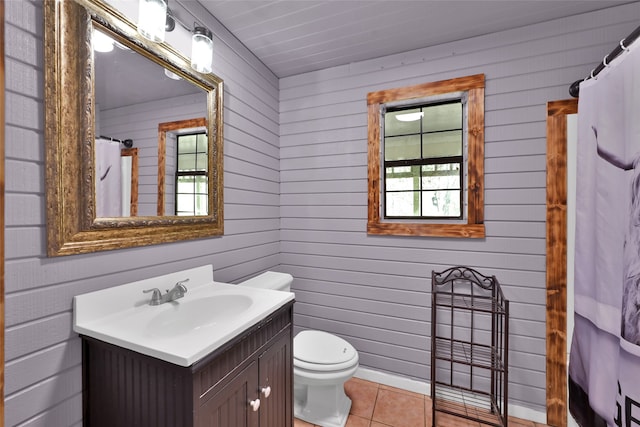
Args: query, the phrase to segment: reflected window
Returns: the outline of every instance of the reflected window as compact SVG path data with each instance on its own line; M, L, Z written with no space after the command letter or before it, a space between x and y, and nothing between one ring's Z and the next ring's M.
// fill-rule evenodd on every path
M208 141L206 132L177 135L177 164L175 188L176 188L176 214L180 216L208 215Z

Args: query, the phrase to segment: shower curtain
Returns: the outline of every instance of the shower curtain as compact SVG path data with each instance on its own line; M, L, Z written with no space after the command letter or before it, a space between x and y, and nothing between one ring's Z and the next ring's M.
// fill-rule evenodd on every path
M120 146L118 142L114 142L100 138L96 140L95 149L96 174L95 178L96 194L96 217L120 217L122 214L122 192L121 161Z
M580 87L578 123L575 267L575 323L569 362L569 410L582 427L599 426L640 427L640 49L637 43L610 63L596 78L583 82Z

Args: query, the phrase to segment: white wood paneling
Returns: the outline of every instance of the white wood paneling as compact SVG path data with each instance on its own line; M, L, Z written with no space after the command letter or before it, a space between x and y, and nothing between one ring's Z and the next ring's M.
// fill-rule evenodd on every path
M366 368L394 373L421 381L429 379L430 284L430 272L454 265L468 265L486 274L496 274L511 302L510 399L516 404L545 413L545 233L546 101L568 98L568 84L588 74L589 70L638 24L640 3L633 4L399 54L280 79L282 245L283 268L295 277L293 288L298 297L295 321L297 329L320 328L347 337L361 353L360 363ZM477 240L372 236L366 235L367 168L367 128L366 93L478 73L486 74L485 149L485 206L486 238ZM414 336L420 345L404 339Z
M225 24L247 46L280 77L290 76L344 64L353 64L364 59L381 57L391 54L495 32L616 5L621 3L556 1L547 3L542 7L535 1L502 2L478 1L437 2L396 0L391 2L371 1L283 1L203 0L204 5Z

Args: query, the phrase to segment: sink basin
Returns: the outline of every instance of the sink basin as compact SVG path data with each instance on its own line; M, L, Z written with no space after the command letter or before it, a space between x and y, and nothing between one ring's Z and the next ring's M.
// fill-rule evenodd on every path
M74 318L73 330L80 334L182 366L190 366L254 325L294 299L294 293L226 284L213 281L212 266L205 266L75 296L73 312ZM168 289L186 278L188 291L183 297L174 301L154 306L149 305L150 296L142 291L153 288Z
M151 319L145 331L152 337L169 337L188 333L195 330L214 327L221 322L230 322L251 307L253 301L249 296L229 294L199 298L187 301L180 299L170 303L168 308Z

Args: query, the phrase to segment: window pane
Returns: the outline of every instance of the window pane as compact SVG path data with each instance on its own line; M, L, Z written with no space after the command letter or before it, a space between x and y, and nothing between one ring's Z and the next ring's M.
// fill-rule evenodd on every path
M415 135L385 138L384 146L385 160L396 160L419 159L421 155L420 150L420 134Z
M420 133L420 116L419 118L420 108L414 108L400 111L388 112L384 113L385 123L384 133L386 136L413 134ZM405 120L413 118L407 114L419 114L413 121L403 121L397 118L399 117Z
M194 194L178 194L177 197L177 208L176 206L177 215L194 215Z
M178 135L178 154L187 153L195 153L196 151L197 135Z
M454 156L458 156L462 155L462 130L457 130L455 131L440 132L423 135L423 154L424 158L432 158Z
M192 176L179 176L177 182L177 192L180 193L194 193L195 188L194 183L194 177Z
M208 155L205 153L201 153L197 154L197 164L196 166L197 170L202 171L207 171L208 169Z
M422 132L428 132L445 130L458 129L462 129L462 103L460 102L446 104L436 105L423 108L424 116L422 120L423 124Z
M207 196L206 194L204 195L196 195L195 198L195 214L198 215L207 215L208 213L208 209Z
M423 203L422 207L423 211L423 216L454 217L460 217L460 190L446 190L444 191L423 191Z
M385 216L405 217L416 216L420 216L420 191L408 191L406 192L400 192L386 193L386 199Z
M387 192L392 191L402 191L419 190L420 182L420 166L404 166L400 167L387 167L386 172L385 189Z
M196 154L180 154L178 157L178 171L192 171L196 170Z
M422 188L426 190L449 189L460 189L460 164L456 163L452 163L448 164L439 164L423 166L422 169L423 173L422 184Z
M208 194L208 177L206 176L196 176L194 177L195 181L195 193L202 194Z
M203 153L207 153L208 151L208 140L207 135L203 133L204 134L197 134L197 148L198 152Z

